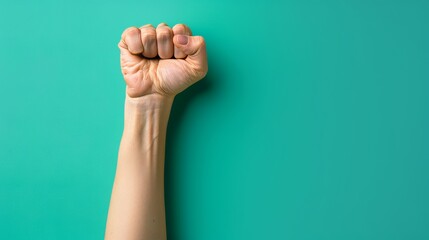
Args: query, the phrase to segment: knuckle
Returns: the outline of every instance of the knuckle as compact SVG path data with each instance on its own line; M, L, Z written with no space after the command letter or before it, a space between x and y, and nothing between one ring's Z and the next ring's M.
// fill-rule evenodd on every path
M168 26L166 22L163 22L159 23L157 27L161 27Z
M151 35L156 36L156 32L155 29L151 28L142 28L141 30L140 28L141 34L142 35Z
M126 29L126 33L129 35L132 35L140 33L140 30L138 28L134 27L130 27Z
M186 26L183 24L177 24L173 27L173 31L176 32L184 33L186 30Z
M122 35L122 39L126 39L129 36L134 36L140 33L140 30L138 28L134 27L130 27L125 30L124 31Z
M164 31L160 31L157 35L157 38L160 40L166 40L170 38L171 38L172 35L170 31L162 30Z
M141 39L144 41L152 41L156 39L156 34L153 32L142 32L141 35Z
M153 28L155 27L151 24L147 24L142 26L141 25L140 29L145 28Z
M206 45L204 37L200 36L197 36L195 37L197 45L200 46L204 46Z

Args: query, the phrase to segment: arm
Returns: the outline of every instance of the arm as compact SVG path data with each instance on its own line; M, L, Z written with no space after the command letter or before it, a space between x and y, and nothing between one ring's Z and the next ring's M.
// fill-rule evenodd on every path
M119 151L116 175L112 193L106 232L106 239L166 239L166 231L164 197L164 161L167 124L173 99L169 98L149 96L145 98L140 102L127 97L125 103L124 129Z
M207 72L207 59L204 39L199 36L192 36L190 29L186 25L178 24L172 30L164 23L158 25L156 29L151 24L138 28L132 27L125 30L118 45L121 53L121 67L127 87L125 102L124 129L118 155L117 167L106 226L105 239L120 240L138 239L149 240L166 240L166 227L164 197L164 167L166 132L171 107L175 96L182 91L205 76Z

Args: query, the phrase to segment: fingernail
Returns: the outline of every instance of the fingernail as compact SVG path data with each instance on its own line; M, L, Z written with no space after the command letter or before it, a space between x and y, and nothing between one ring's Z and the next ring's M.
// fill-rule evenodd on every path
M178 38L177 39L179 44L184 45L186 45L188 42L188 36L184 35L178 35Z

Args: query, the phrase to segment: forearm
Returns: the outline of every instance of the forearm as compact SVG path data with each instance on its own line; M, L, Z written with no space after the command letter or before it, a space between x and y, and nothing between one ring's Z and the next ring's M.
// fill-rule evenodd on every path
M164 170L165 144L167 125L171 107L174 97L162 97L158 95L149 95L139 99L135 99L127 97L125 103L124 129L119 151L117 167L109 211L106 230L106 239L166 239L165 207L164 202Z

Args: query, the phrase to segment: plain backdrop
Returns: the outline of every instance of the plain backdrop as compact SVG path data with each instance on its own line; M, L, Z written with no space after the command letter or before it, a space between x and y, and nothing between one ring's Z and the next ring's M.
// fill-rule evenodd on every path
M0 239L74 239L103 239L104 230L123 122L124 83L120 71L117 44L125 27L164 22L172 26L177 23L187 23L196 35L204 36L208 46L209 72L206 78L178 96L173 107L168 130L166 165L166 195L168 234L170 240L338 239L361 240L429 239L429 28L428 1L337 0L271 1L192 0L136 1L72 1L42 0L38 1L1 1L0 10Z

